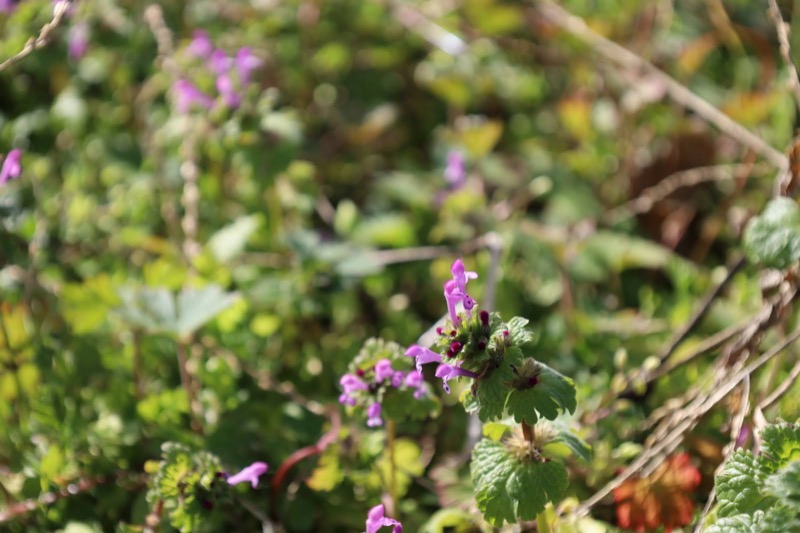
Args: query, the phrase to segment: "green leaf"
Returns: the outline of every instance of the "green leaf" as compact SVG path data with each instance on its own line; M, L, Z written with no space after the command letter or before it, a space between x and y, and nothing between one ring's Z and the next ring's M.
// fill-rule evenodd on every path
M764 511L757 511L751 516L746 514L742 514L731 517L726 517L722 518L704 530L705 533L751 533L762 530L760 526L764 518Z
M760 489L766 478L774 471L748 451L738 450L730 457L722 472L716 477L716 490L719 503L718 516L723 517L730 517L740 514L749 514L759 510L766 510L775 503L775 499L762 494Z
M512 345L521 347L525 345L533 342L533 335L526 327L530 320L520 317L513 317L507 324Z
M800 461L794 461L784 468L766 479L765 484L765 492L796 511L800 511Z
M482 434L486 437L493 441L499 441L507 432L511 430L511 427L504 423L498 422L489 422L484 424L482 430Z
M230 306L239 298L238 293L227 293L217 285L208 285L199 289L190 289L182 291L177 297L177 321L175 330L180 335L185 335L193 332Z
M80 284L63 284L59 300L64 318L70 325L75 334L80 335L94 332L101 328L107 318L110 309L119 304L119 299L116 294L110 278L106 275L102 275L89 279Z
M536 423L540 416L553 421L562 411L574 412L576 405L576 389L572 380L551 369L542 363L536 362L538 369L538 382L533 386L523 390L513 388L507 398L505 407L518 423L524 421L528 424L532 425Z
M117 310L131 325L142 328L149 332L165 332L180 336L192 333L234 303L238 297L238 293L227 293L216 285L208 285L198 289L185 289L176 297L165 288L153 288L145 287L133 288L127 287L119 289L119 294L122 304Z
M510 347L507 352L504 361L497 367L489 371L487 375L476 380L477 384L475 400L474 404L477 408L478 417L484 422L502 417L508 394L508 385L514 377L510 364L518 364L522 356L521 350L517 347Z
M339 444L327 448L319 460L317 466L306 483L312 490L320 492L330 492L344 480L344 474L341 468L339 457L341 452Z
M474 448L472 457L471 470L477 504L487 521L496 526L501 526L505 522L513 523L522 520L532 520L543 510L548 502L557 502L561 500L568 485L567 473L563 464L554 461L540 462L524 458L520 460L508 452L504 444L483 438Z
M225 263L235 257L243 251L247 242L250 237L260 226L260 218L254 215L240 217L231 224L217 231L208 241L208 246L215 258L221 263Z
M772 466L774 471L784 467L790 462L800 460L800 424L779 423L767 425L761 433L762 445L762 457Z
M743 243L746 254L751 261L775 268L786 268L800 259L800 206L794 201L784 196L771 200L761 215L753 218L746 227L743 236Z
M582 439L568 430L560 428L556 428L554 436L550 442L553 444L563 444L576 456L586 462L591 461L591 447Z

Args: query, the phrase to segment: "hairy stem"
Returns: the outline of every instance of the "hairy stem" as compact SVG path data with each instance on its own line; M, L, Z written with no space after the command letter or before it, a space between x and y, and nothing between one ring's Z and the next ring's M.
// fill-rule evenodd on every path
M532 444L535 439L535 429L533 426L528 424L524 420L521 424L523 436L527 442Z

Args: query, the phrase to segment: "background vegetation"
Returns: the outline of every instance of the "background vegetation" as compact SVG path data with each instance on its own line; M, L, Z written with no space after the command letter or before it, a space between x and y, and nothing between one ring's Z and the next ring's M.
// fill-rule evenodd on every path
M213 454L204 465L234 472L257 460L271 468L258 490L235 490L230 501L203 510L202 530L360 531L368 510L386 494L384 432L339 408L340 378L370 336L410 346L445 313L442 286L457 256L480 275L470 290L483 307L531 319L539 359L577 382L578 410L564 421L593 447L591 462L570 461L569 498L550 513L554 529L678 528L668 517L683 513L698 521L731 441L750 450L765 421L798 419L796 348L769 355L793 330L797 240L777 243L783 262L773 263L757 245L786 225L785 218L752 238L746 259L741 233L777 190L793 194L795 169L783 154L792 145L796 86L782 55L768 1L572 0L523 3L496 0L172 1L81 0L70 7L43 47L0 69L0 153L22 149L22 175L0 186L0 528L16 531L170 530L162 499L148 497L165 441ZM486 530L471 496L467 455L481 432L436 379L425 373L442 406L397 427L397 513L408 531ZM238 79L235 107L218 94L219 74L189 48L198 28L231 57L246 46L259 61L248 83ZM0 61L13 57L54 17L53 2L26 0L0 14ZM181 110L179 80L188 80L215 101ZM464 156L464 180L445 180L448 156ZM278 478L278 466L301 448L311 451ZM682 479L664 479L665 464L687 469ZM665 503L653 510L652 493Z

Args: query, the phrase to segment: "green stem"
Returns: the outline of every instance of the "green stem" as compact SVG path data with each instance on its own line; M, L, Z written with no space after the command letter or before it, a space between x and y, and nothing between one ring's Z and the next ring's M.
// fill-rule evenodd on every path
M395 446L396 426L394 420L390 419L387 422L387 445L389 464L389 487L390 507L387 515L397 519L396 469L395 454Z

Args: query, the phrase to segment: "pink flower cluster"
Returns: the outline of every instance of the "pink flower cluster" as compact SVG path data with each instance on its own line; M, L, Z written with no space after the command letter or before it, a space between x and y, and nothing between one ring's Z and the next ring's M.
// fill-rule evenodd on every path
M467 271L461 259L457 259L451 266L452 278L444 283L444 294L447 305L449 317L453 327L458 328L462 320L457 311L457 306L460 302L469 317L476 303L466 292L467 281L478 278L477 272ZM453 364L442 363L442 355L427 348L417 345L411 345L406 352L406 356L415 358L417 371L421 372L422 365L432 363L439 363L435 375L442 379L445 392L450 393L448 381L459 376L475 378L479 376L475 373L461 368L462 361L457 361ZM453 358L460 353L463 347L460 342L454 341L450 345L446 354L448 358ZM441 335L443 330L440 328L436 331ZM488 327L488 312L485 320ZM482 312L480 320L484 321L484 316ZM451 334L456 335L455 330Z
M382 395L378 394L381 388L408 389L414 389L414 398L419 399L424 397L427 393L421 373L417 370L405 371L393 369L390 359L381 359L373 368L370 376L368 378L368 372L360 369L354 374L344 374L339 381L343 391L339 398L339 403L351 406L356 406L360 399L366 398L369 403L367 410L367 427L377 427L383 425L381 399Z
M224 51L215 47L207 32L200 30L195 30L192 40L187 49L188 54L194 58L204 61L206 68L215 75L215 84L218 95L229 109L237 109L241 104L242 98L241 93L251 81L253 72L262 65L262 61L254 55L249 47L241 47L233 57L228 56ZM176 105L179 112L185 113L194 108L211 109L214 104L214 98L200 90L197 86L187 79L178 79L173 86L176 98Z

